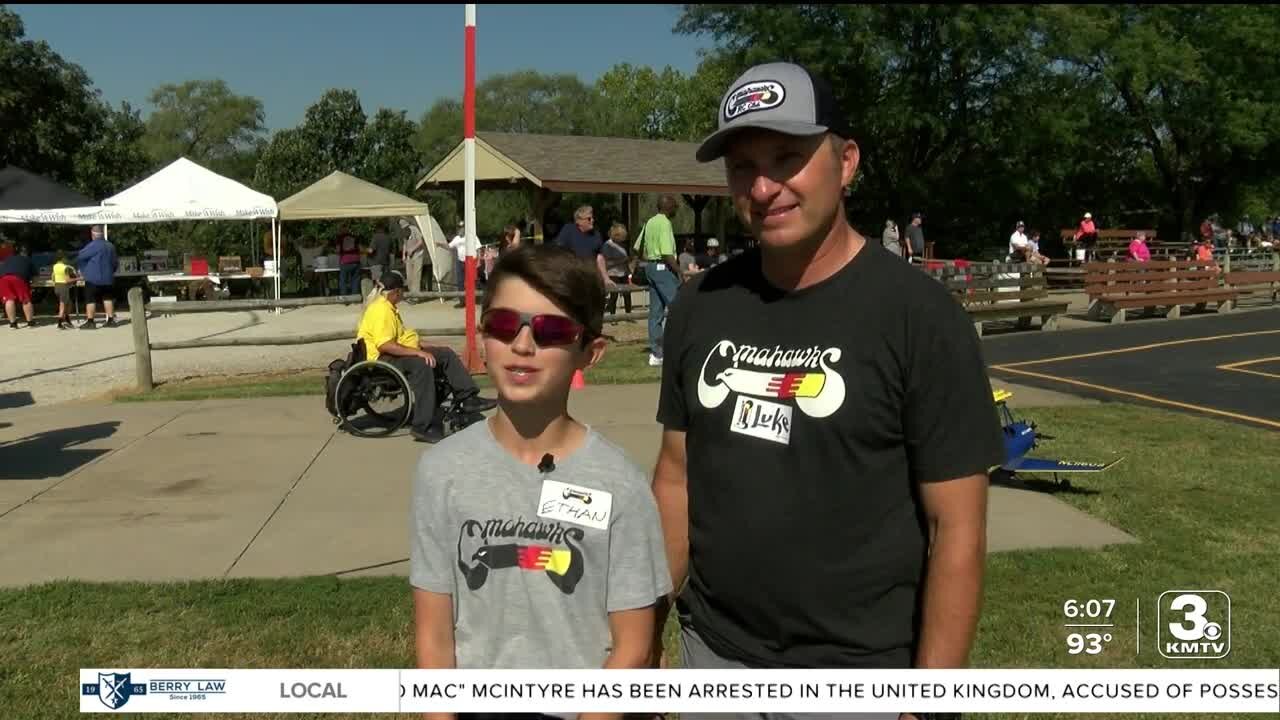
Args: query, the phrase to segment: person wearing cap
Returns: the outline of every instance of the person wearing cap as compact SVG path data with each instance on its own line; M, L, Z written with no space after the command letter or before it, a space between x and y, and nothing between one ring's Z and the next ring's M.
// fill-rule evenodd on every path
M720 250L720 244L717 238L712 237L707 240L705 252L695 256L696 263L699 267L708 268L721 263L727 259L727 256L723 255Z
M662 609L677 609L684 668L954 668L966 665L979 615L986 544L985 522L989 472L1004 460L1002 435L976 334L966 313L943 285L860 235L845 218L844 193L856 175L862 152L827 83L801 66L774 62L750 68L733 82L719 104L719 127L696 151L700 162L723 161L733 207L757 245L683 285L669 311L657 420L665 427L652 485L660 507L675 590Z
M1030 241L1025 232L1025 223L1018 220L1014 231L1011 235L1009 240L1008 257L1011 262L1025 262L1029 260L1030 256Z
M479 414L496 406L496 401L479 397L479 389L454 351L447 347L429 347L415 331L404 326L397 308L404 298L405 280L398 272L387 272L382 278L378 297L368 304L359 323L356 340L363 341L366 359L370 361L379 360L395 366L404 374L414 395L411 435L420 442L437 443L444 437L443 423L437 412L439 400L435 391L435 372L444 373L456 399L472 421L483 419Z
M924 258L925 252L925 241L922 226L923 220L921 212L914 212L911 217L911 221L906 230L906 233L908 241L905 246L906 252L908 258L915 257Z
M1082 261L1092 259L1092 250L1096 245L1098 238L1097 230L1090 212L1085 212L1074 235L1074 241L1076 245L1083 253Z
M422 292L422 284L424 259L429 260L425 240L416 223L412 223L406 218L400 218L398 223L405 238L402 247L402 257L406 271L409 292L417 293Z

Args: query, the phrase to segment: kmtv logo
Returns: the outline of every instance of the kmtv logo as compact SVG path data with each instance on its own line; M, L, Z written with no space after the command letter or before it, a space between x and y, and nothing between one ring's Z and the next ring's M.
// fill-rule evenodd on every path
M1174 659L1213 659L1224 658L1229 654L1231 645L1231 605L1229 596L1225 592L1213 590L1175 590L1162 593L1157 602L1158 648L1163 657Z

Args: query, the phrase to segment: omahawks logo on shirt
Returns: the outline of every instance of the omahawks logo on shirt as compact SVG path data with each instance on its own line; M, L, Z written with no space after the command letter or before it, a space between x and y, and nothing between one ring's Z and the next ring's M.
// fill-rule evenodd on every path
M701 368L697 389L698 400L704 408L712 409L720 406L732 391L738 394L730 424L731 431L789 445L791 430L792 407L772 400L792 400L796 408L812 418L827 418L841 407L845 398L845 384L842 376L827 363L837 363L843 354L840 349L815 346L799 349L780 347L764 348L721 340L709 351Z
M548 581L564 594L572 594L584 574L585 567L581 547L585 534L581 528L566 528L558 522L548 523L507 518L484 521L466 520L460 528L458 544L458 566L470 590L476 591L485 585L491 571L510 569L545 573Z

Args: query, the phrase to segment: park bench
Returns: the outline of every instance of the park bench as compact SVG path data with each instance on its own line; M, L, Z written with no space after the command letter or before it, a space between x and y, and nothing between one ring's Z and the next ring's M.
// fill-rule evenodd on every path
M1148 248L1153 260L1170 260L1189 256L1192 247L1187 243L1162 242L1158 240L1156 229L1098 229L1098 240L1093 249L1094 260L1122 260L1128 257L1129 243L1140 233L1145 235ZM1060 230L1064 246L1073 249L1075 228Z
M983 336L983 322L1014 319L1020 329L1030 328L1033 318L1040 317L1042 330L1054 330L1057 326L1057 317L1066 312L1070 302L1050 298L1043 266L1032 263L966 263L962 261L940 264L936 261L925 264L924 270L945 286L970 316L978 336Z
M1235 290L1219 286L1221 272L1217 265L1194 261L1152 261L1147 263L1131 262L1092 262L1085 265L1085 291L1090 302L1088 317L1097 320L1104 314L1110 314L1110 323L1124 323L1127 310L1139 308L1149 312L1161 307L1167 308L1166 319L1180 318L1182 305L1194 305L1197 312L1204 310L1209 302L1216 302L1219 313L1229 311L1238 294Z
M1234 290L1241 296L1258 296L1267 297L1272 304L1280 298L1280 254L1274 253L1246 252L1225 253L1222 265L1224 270L1223 277L1224 285ZM1231 305L1234 310L1237 301L1233 300Z

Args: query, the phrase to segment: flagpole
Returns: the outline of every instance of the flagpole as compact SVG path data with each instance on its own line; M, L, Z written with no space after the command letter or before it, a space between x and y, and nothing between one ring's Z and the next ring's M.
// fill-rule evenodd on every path
M465 4L464 117L464 182L465 284L466 340L465 363L469 371L476 372L484 369L478 353L476 333L476 294L478 241L476 230L475 205L475 66L476 12L474 4Z

